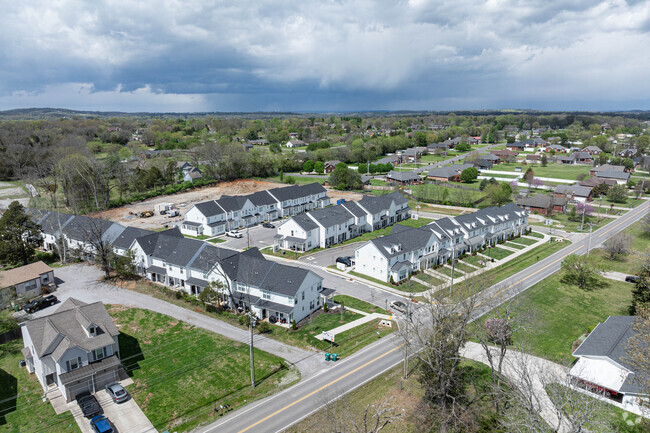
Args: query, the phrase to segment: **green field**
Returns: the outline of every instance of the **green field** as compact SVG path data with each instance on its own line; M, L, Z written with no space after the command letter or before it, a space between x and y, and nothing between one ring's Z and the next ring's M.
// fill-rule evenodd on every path
M474 267L469 266L461 261L458 261L455 266L457 270L460 270L467 274L467 273L471 273L477 270L478 269L472 268Z
M579 174L586 174L588 177L590 166L588 165L579 165L559 164L551 163L546 167L536 164L531 166L527 165L515 164L499 164L493 167L493 170L498 171L510 171L515 172L515 167L520 167L523 174L530 166L532 169L536 177L541 177L571 180L576 180ZM489 173L483 173L483 175L489 176Z
M645 257L650 249L650 236L646 235L643 230L641 221L635 223L622 232L629 236L631 241L630 248L631 250L629 254L620 255L612 260L604 249L593 250L590 254L590 261L606 271L615 271L625 273L631 275L637 273Z
M235 409L250 401L273 393L299 379L299 373L294 369L289 369L282 359L255 349L256 388L250 387L249 346L196 327L167 316L145 310L131 308L111 307L109 311L120 331L120 347L122 362L134 383L127 388L146 415L158 430L172 429L176 431L189 430L203 423L215 421L216 416L210 408L215 404L229 403Z
M0 345L0 432L13 432L18 433L43 431L60 433L65 432L79 432L78 426L70 412L56 415L49 401L42 402L43 389L35 375L28 373L27 369L19 366L19 360L25 359L21 352L23 346L23 339L19 339Z
M514 254L512 251L507 250L497 247L488 248L488 249L482 253L485 256L499 260L509 256L509 255Z
M451 278L452 274L452 268L450 264L449 266L439 267L435 270L435 271L445 275L450 278ZM458 268L453 273L454 278L459 278L465 275L463 272L459 272Z
M527 352L568 366L576 359L571 354L572 343L582 334L611 315L627 315L627 308L631 301L631 291L634 285L627 283L602 279L607 284L603 287L587 290L561 283L561 271L548 277L515 298L514 303L517 314L523 316L523 320L529 323L525 330L517 331L514 336L514 342L524 344Z
M438 286L444 282L440 279L430 275L424 272L421 272L415 276L418 279L430 284L434 286Z
M508 241L504 245L518 250L526 248L526 247L527 246L516 243Z
M517 238L510 241L512 243L516 243L521 245L528 246L536 243L540 241L536 240L530 239L523 237L519 237L521 238Z
M375 186L386 186L387 184L387 182L381 179L376 179L372 178L374 179L370 179L370 185Z
M387 314L386 310L382 308L359 299L350 296L344 295L336 295L331 299L335 302L340 304L343 303L345 307L353 308L362 311L369 313Z
M415 185L412 187L414 196L424 201L447 202L459 205L466 205L474 203L484 198L486 196L481 191L474 189L469 190L465 189L448 187L443 185L429 184L424 184L420 185Z

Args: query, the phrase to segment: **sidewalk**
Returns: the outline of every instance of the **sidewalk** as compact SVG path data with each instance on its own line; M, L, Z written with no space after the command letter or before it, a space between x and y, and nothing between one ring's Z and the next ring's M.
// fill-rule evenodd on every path
M369 314L352 308L345 307L347 310L364 315L364 317L345 324L331 330L327 331L327 332L336 336L336 335L348 330L372 321L379 319L387 320L391 320L392 317L384 314L374 313ZM313 336L319 340L323 340L322 334L318 335Z

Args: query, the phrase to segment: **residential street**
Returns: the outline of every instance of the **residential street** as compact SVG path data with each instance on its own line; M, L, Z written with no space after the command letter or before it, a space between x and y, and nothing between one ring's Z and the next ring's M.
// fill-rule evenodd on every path
M99 281L103 273L96 267L83 264L74 264L57 269L55 273L57 279L61 280L58 289L55 294L61 302L69 297L73 297L89 303L99 301L109 304L117 304L146 309L170 316L207 330L220 334L232 339L248 344L249 340L249 331L231 325L197 312L177 306L153 297ZM258 348L285 359L299 369L303 378L310 377L330 365L321 359L320 353L301 349L267 338L256 333L254 337L254 345ZM57 307L53 306L34 314L35 317L51 314Z
M399 348L401 343L398 337L392 336L370 346L359 353L316 376L304 381L274 396L233 413L205 428L199 431L206 432L278 432L301 420L324 405L324 402L348 392L395 366L402 362L402 352ZM564 257L570 254L584 254L587 249L588 236L584 236L572 245L546 258L485 291L482 297L475 319L535 284L558 270ZM593 233L590 248L595 248L608 238L621 231L644 216L650 206L647 202Z

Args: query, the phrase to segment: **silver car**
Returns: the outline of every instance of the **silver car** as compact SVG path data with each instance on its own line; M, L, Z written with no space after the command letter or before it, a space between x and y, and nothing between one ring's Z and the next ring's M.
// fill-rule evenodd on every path
M112 382L114 383L106 384L105 388L107 392L111 397L115 403L121 403L129 399L129 393L125 390L123 386L116 382Z

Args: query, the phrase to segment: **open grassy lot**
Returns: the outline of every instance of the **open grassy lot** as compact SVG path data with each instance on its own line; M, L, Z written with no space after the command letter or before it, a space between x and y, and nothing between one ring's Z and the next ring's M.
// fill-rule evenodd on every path
M27 369L19 366L19 360L24 358L21 352L23 345L23 339L18 339L11 342L0 345L0 432L11 432L20 433L45 431L50 432L79 432L78 426L69 412L57 415L48 400L42 401L43 390L35 375L28 373Z
M283 178L281 181L280 176L276 176L264 178L259 179L270 182L283 183L287 183L287 178L290 177L295 181L293 183L301 185L304 184L308 184L316 182L322 184L325 182L326 178L322 177L313 177L293 176L290 174L284 174Z
M564 227L560 228L565 231L576 232L580 232L581 221L568 221L568 215L562 214L555 214L550 218L559 222ZM589 232L589 226L588 222L593 222L593 230L596 230L606 224L612 221L612 218L604 217L601 213L601 218L599 222L596 222L596 215L592 215L592 217L585 219L585 223L582 228L582 232ZM538 223L530 223L536 225L544 226L544 224Z
M384 180L380 179L376 179L372 178L374 179L370 179L370 185L375 186L386 186L387 184L388 183Z
M638 272L640 266L646 254L650 251L650 236L646 235L642 228L642 222L638 221L623 231L627 235L629 235L631 242L629 254L620 255L612 260L607 252L602 249L593 250L590 254L590 260L595 264L599 266L606 271L616 271L632 275Z
M556 178L558 179L575 180L579 174L586 174L588 177L590 166L588 165L579 165L557 164L550 163L546 168L537 164L533 166L517 164L500 164L492 168L497 171L510 171L515 172L515 167L521 167L523 173L531 166L536 177ZM489 175L489 173L485 173L484 175Z
M572 343L581 335L611 315L627 315L627 308L631 301L632 284L603 279L605 286L598 288L584 290L560 282L562 271L552 275L524 292L515 299L515 310L530 324L527 329L515 332L514 342L524 342L529 353L569 366L574 360L571 351Z
M353 308L362 311L369 313L387 314L386 310L380 307L374 305L367 302L350 296L344 295L337 295L332 298L332 300L337 303L343 303L345 307Z
M170 317L145 310L112 306L109 311L120 331L120 347L123 364L135 383L127 388L147 416L158 430L172 429L176 431L189 430L201 424L215 420L213 404L228 403L234 408L283 388L299 378L299 373L286 367L282 359L255 349L256 388L250 387L249 352L248 346L193 326Z
M454 188L442 185L430 184L423 184L419 185L414 185L412 188L415 196L423 200L431 200L439 202L448 202L460 205L465 205L473 203L484 198L486 194L476 189L468 189Z

